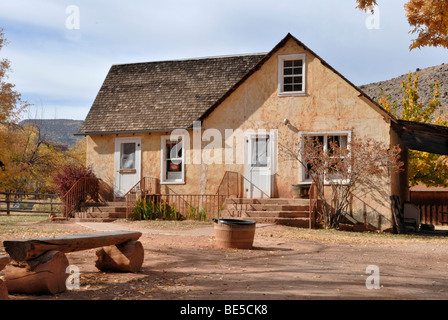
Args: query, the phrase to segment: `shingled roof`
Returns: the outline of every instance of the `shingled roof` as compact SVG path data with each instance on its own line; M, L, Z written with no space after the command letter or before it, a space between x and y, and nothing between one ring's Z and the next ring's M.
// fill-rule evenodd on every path
M79 132L81 134L100 134L115 133L168 131L174 129L191 127L194 121L200 119L203 114L222 97L258 63L266 54L245 55L141 63L116 65L112 66Z

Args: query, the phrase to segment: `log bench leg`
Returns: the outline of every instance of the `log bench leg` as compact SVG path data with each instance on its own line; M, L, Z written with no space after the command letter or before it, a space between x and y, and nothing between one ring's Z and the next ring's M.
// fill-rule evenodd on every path
M8 295L8 291L6 286L3 280L0 279L0 300L7 300L9 299ZM3 270L10 261L10 260L9 256L2 256L4 255L0 256L0 271Z
M0 300L7 300L9 299L8 295L8 291L6 286L4 282L0 279Z
M109 246L98 249L96 252L98 259L95 265L99 270L103 271L126 272L132 272L134 273L140 271L144 258L144 251L142 243L139 241L130 241L122 244Z
M55 294L60 293L66 290L66 279L67 277L66 270L69 265L68 260L64 253L52 250L45 253L33 259L18 263L14 262L8 265L5 269L4 281L9 293L36 294Z

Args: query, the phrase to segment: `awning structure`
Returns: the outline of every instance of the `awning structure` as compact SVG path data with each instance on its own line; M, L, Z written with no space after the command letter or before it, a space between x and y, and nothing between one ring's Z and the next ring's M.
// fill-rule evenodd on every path
M414 150L443 155L448 155L448 127L440 126L431 124L400 120L392 121L392 127L398 134L407 148Z

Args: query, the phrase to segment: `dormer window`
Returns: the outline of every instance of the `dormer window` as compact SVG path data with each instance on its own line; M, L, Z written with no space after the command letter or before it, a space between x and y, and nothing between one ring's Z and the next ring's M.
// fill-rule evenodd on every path
M279 95L301 95L305 94L305 54L293 54L289 55L279 55L279 60L278 91Z

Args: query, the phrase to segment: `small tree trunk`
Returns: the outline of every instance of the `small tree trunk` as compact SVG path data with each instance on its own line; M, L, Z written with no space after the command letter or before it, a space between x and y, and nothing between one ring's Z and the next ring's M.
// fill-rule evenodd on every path
M97 250L96 254L98 258L95 265L99 270L104 271L129 272L136 272L140 271L144 258L144 252L143 245L138 241L129 241L129 242L117 245L108 246Z
M66 284L65 282L67 277L66 270L69 265L68 259L66 258L65 254L58 251L49 251L36 258L24 262L16 263L17 262L12 263L5 268L5 272L4 281L9 293L40 294L54 294L62 292L66 290Z

